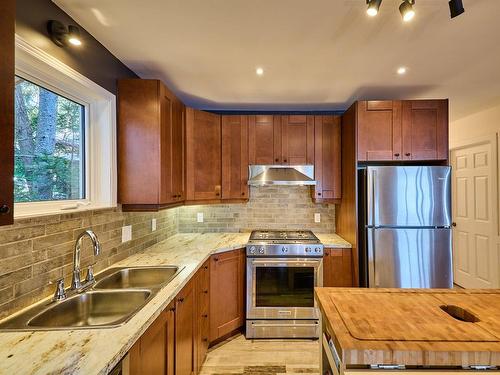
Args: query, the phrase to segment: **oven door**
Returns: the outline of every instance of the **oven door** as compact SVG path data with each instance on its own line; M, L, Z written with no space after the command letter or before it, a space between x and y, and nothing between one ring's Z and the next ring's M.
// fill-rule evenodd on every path
M314 297L314 286L322 286L322 258L247 258L247 319L284 319L288 320L301 319L319 319L319 314Z

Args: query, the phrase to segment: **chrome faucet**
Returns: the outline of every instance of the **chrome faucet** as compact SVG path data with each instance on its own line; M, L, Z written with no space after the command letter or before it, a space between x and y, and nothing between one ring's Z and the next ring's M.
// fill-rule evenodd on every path
M92 264L88 267L86 279L84 284L82 284L81 279L80 259L81 249L81 244L84 237L87 236L91 239L95 256L99 255L101 251L101 246L99 241L95 233L91 230L86 230L80 234L77 238L73 254L73 270L71 288L73 290L78 290L83 286L87 286L94 283L95 281L93 273Z

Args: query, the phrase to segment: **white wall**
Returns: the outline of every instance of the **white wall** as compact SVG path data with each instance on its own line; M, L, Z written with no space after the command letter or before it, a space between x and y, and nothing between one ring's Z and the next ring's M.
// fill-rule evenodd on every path
M458 142L461 142L465 140L472 139L493 134L500 131L500 104L496 106L486 110L481 111L455 121L451 122L449 131L450 141L450 149L454 148Z

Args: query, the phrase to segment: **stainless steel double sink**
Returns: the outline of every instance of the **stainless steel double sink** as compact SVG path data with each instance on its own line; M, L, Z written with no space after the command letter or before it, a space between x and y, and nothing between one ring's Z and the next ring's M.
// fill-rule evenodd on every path
M182 269L176 266L153 266L151 267L117 267L109 269L96 276L96 283L89 289L73 295L61 301L53 302L43 302L25 310L0 323L0 331L22 331L76 329L103 328L112 328L122 325L130 319L144 306L149 302L160 289L174 279Z

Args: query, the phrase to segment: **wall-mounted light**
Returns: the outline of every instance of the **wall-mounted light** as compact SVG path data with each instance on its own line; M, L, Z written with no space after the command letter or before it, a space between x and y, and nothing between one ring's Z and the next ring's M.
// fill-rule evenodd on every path
M462 0L450 0L449 3L450 10L450 14L451 18L457 17L458 16L465 12L465 11Z
M415 0L404 0L402 4L400 5L399 10L403 19L403 21L408 22L412 20L414 18L415 14L413 7Z
M367 14L372 17L376 16L378 14L379 10L382 0L367 0L368 7L367 10Z
M51 38L54 43L60 47L68 46L66 45L70 44L76 46L82 45L79 28L70 24L67 29L61 22L54 20L50 20L47 25L47 29Z

